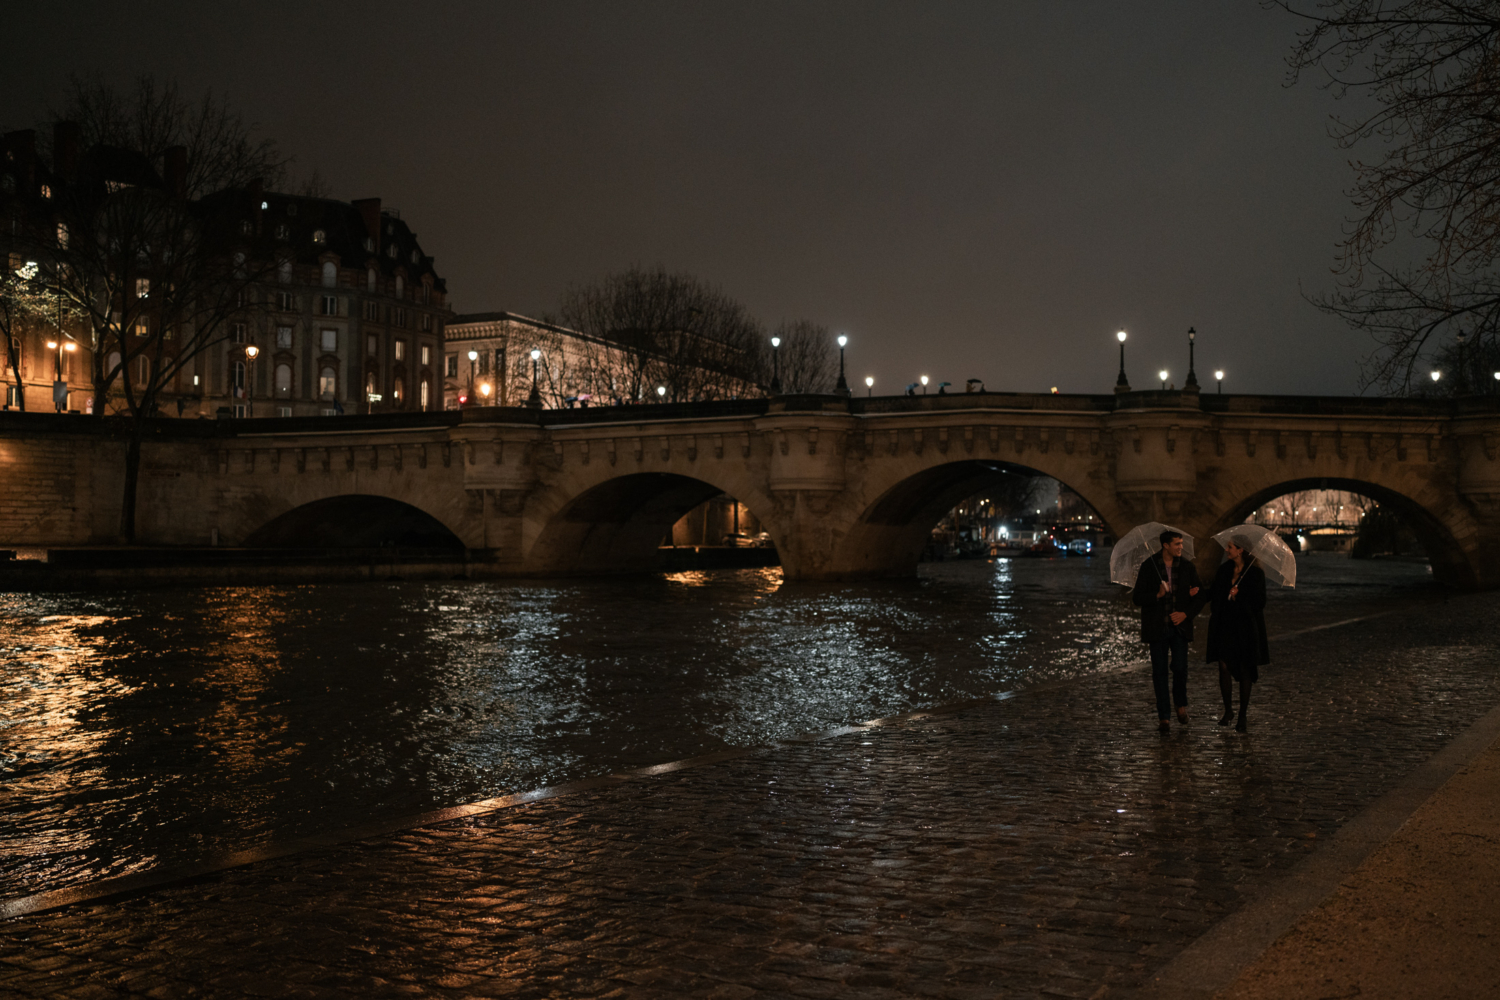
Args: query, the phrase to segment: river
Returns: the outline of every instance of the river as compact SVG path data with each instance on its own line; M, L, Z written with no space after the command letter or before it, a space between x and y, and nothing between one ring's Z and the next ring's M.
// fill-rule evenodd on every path
M929 563L914 581L838 585L782 583L779 569L674 574L643 579L180 588L65 594L0 594L0 898L211 857L292 837L789 736L1120 667L1143 654L1127 589L1109 584L1103 558L1061 558ZM1441 598L1424 563L1352 561L1330 555L1302 558L1298 589L1273 591L1267 612L1273 634ZM1154 728L1148 683L1138 704L1144 732ZM1202 672L1194 690L1213 690Z

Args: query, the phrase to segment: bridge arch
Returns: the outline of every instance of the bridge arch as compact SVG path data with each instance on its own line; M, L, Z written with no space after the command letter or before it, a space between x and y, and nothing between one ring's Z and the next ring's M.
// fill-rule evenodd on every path
M408 548L463 550L464 545L459 536L439 519L412 504L389 497L369 494L339 494L303 503L274 517L248 534L243 544L250 547L304 548L373 548L392 545Z
M1210 523L1206 533L1210 536L1244 521L1254 511L1270 501L1286 494L1304 490L1339 490L1360 494L1396 511L1416 536L1428 555L1436 581L1462 588L1478 587L1479 577L1453 527L1444 517L1442 510L1389 486L1362 479L1319 476L1285 480L1260 486L1231 505ZM1200 560L1217 564L1220 557L1217 545L1210 544L1200 547Z
M725 493L749 508L779 545L782 540L776 525L761 514L766 504L754 491L677 472L632 472L588 484L567 495L554 495L542 501L548 509L535 510L541 523L534 539L526 546L525 565L527 573L560 575L645 572L655 567L658 546L679 519L706 501Z
M996 459L963 459L929 464L884 487L855 517L851 527L835 551L833 562L843 576L912 576L933 529L943 515L962 500L995 487L1016 476L1048 476L1074 491L1099 514L1107 530L1118 535L1121 516L1108 502L1109 494L1086 483L1081 488L1073 482L1087 477L1059 475L1055 471Z

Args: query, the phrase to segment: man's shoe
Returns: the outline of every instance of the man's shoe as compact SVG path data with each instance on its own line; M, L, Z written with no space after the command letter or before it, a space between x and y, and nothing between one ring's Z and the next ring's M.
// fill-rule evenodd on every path
M1171 731L1171 723L1169 719L1162 719L1159 723L1159 731L1164 734L1169 734Z
M1232 707L1227 707L1224 713L1218 721L1218 726L1227 726L1235 717L1235 713Z
M1185 725L1189 725L1189 718L1187 710L1184 706L1177 709L1177 718L1180 724Z
M1237 732L1243 733L1247 733L1247 721L1245 712L1241 711L1238 716L1237 722L1235 728Z

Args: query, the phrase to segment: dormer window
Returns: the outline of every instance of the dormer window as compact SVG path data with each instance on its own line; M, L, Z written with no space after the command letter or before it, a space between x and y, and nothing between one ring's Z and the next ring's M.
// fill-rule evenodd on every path
M325 231L321 229L316 229L312 235L312 239L315 244L321 245L326 242L326 235Z
M410 256L411 262L414 265L419 263L420 259L420 253L415 249L413 249Z
M289 237L289 227L285 224L277 224L275 231L276 239L286 241Z
M260 208L264 211L269 209L269 205L268 201L262 201Z
M374 293L377 289L377 275L375 270L372 268L367 270L367 292Z
M395 297L399 299L404 296L404 279L398 274L395 279Z
M364 248L367 252L374 252L375 248L375 244L373 238L370 237L366 237L363 244Z
M397 256L397 248L394 243L387 246L387 256L394 260Z
M248 236L252 234L253 230L253 226L251 220L243 220L240 225L240 227L242 234Z
M52 195L52 190L49 184L40 184L40 196L44 199L51 199Z

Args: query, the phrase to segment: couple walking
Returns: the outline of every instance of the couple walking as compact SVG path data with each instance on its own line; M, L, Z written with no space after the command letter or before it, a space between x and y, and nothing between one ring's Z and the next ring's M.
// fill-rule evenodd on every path
M1258 680L1258 666L1270 662L1263 612L1266 596L1266 575L1249 554L1232 539L1225 543L1226 560L1220 567L1211 586L1204 591L1194 564L1183 557L1184 535L1170 528L1160 534L1161 550L1140 566L1133 592L1133 602L1142 609L1142 641L1149 645L1159 726L1163 732L1170 732L1173 705L1180 724L1188 724L1186 663L1189 643L1194 636L1194 618L1207 606L1211 606L1207 643L1207 662L1217 663L1224 713L1218 724L1224 726L1235 716L1232 701L1232 682L1239 681L1240 697L1236 729L1245 733L1252 685ZM1172 676L1169 695L1168 670Z

